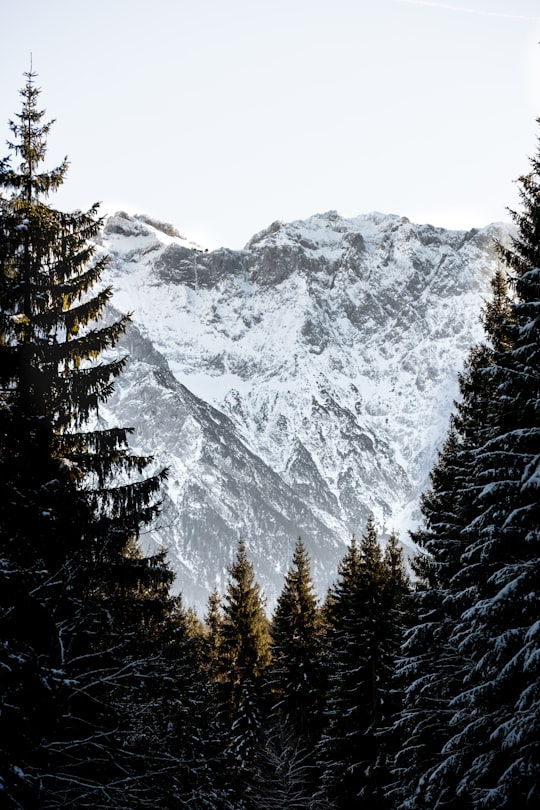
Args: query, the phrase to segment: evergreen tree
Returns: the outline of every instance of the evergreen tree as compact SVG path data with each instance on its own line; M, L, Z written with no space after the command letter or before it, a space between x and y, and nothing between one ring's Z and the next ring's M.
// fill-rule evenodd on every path
M515 292L509 323L502 321L502 334L509 336L503 345L495 344L489 378L494 390L490 430L476 450L470 487L476 494L475 515L468 528L469 545L462 557L462 570L454 599L459 602L465 594L474 593L473 603L460 615L452 636L461 654L470 661L470 672L463 689L455 698L455 735L446 748L441 769L445 774L459 762L459 794L470 796L475 807L504 809L513 807L534 808L540 801L540 734L538 602L540 598L538 476L540 453L540 212L540 149L531 162L531 172L520 179L523 213L513 213L518 232L509 249L501 248ZM459 753L465 749L471 754L465 760Z
M222 617L220 635L218 686L222 720L230 734L229 752L231 765L237 776L235 787L240 797L243 793L256 768L256 753L259 749L263 677L270 661L269 629L259 586L256 581L252 564L248 560L244 540L239 540L235 559L229 570L229 578L222 606Z
M216 681L219 677L220 667L221 623L222 621L220 599L217 589L215 587L208 598L207 611L205 618L205 624L203 654L204 665L210 682Z
M169 611L154 635L152 646L153 653L138 670L145 689L130 690L126 709L130 712L132 736L129 740L130 750L145 757L145 793L151 792L150 806L174 810L179 807L188 807L194 810L206 807L233 808L224 752L225 745L223 731L216 719L203 655L204 641L197 617L192 610L183 607L181 596L170 600Z
M448 605L449 583L459 570L461 546L458 505L460 441L455 432L451 432L440 454L438 463L431 475L433 489L423 497L422 506L427 525L423 531L413 534L413 540L426 550L413 559L413 569L416 575L415 589L410 598L411 625L405 637L397 675L398 682L404 691L403 707L396 731L401 743L397 747L394 770L396 783L390 792L398 808L430 809L435 803L426 774L438 766L442 748L451 735L451 700L463 679L465 663L450 641L454 616Z
M286 576L284 585L277 602L271 624L271 644L272 662L268 672L268 681L272 691L273 711L280 719L280 723L288 724L300 739L311 746L320 734L321 713L324 691L322 681L321 643L322 639L320 615L311 576L309 556L301 539L299 537L294 553L291 567Z
M381 729L389 725L393 701L391 697L391 677L400 641L400 626L395 624L400 604L403 600L406 580L395 537L391 540L384 558L377 538L374 522L370 517L358 548L354 539L339 568L339 578L331 594L328 607L330 630L329 689L326 712L327 722L319 747L323 792L337 808L348 808L364 798L372 808L386 807L381 779L386 780L383 752L379 735Z
M327 595L325 610L327 629L327 640L325 646L325 663L328 681L328 691L326 700L323 733L317 749L319 766L322 773L322 793L339 806L345 806L347 802L356 802L363 781L352 776L351 760L355 758L358 742L364 730L364 719L352 714L351 707L356 709L364 697L357 695L359 655L356 642L356 626L363 613L363 605L357 610L356 596L359 588L360 570L360 552L354 535L347 551L339 565L337 581ZM339 796L343 797L342 805L338 801Z
M4 708L0 717L0 778L6 807L138 807L144 803L140 771L142 759L131 756L125 745L131 732L125 711L124 688L135 683L142 627L163 617L171 574L161 556L145 560L135 546L140 527L152 520L159 507L157 496L164 473L145 474L151 460L131 454L127 445L128 429L92 430L90 423L124 365L124 358L103 361L102 353L115 345L127 325L127 317L106 325L96 324L112 294L109 287L95 290L106 262L96 256L92 241L101 227L96 205L87 212L62 213L43 202L63 182L68 163L50 171L42 170L50 124L42 121L34 72L28 72L22 92L22 111L10 125L14 143L7 144L21 162L13 169L9 157L0 162L0 489L0 531L2 564L0 568L1 697ZM133 793L125 789L131 773Z
M540 570L535 545L539 536L536 475L540 448L538 346L538 318L540 246L539 158L532 160L532 172L521 180L524 214L513 214L519 231L510 248L501 248L516 295L509 303L502 271L495 276L493 301L483 313L488 344L472 351L466 375L460 379L461 397L454 425L458 452L444 452L444 464L454 466L445 482L452 481L453 495L448 487L429 500L427 548L431 555L436 592L430 595L436 610L434 631L451 654L436 671L435 660L440 646L422 658L410 645L405 647L405 669L412 678L419 663L423 679L414 679L406 709L411 724L402 756L403 762L420 738L421 718L429 715L436 747L430 761L422 755L411 783L419 800L414 807L445 808L486 808L535 807L539 800L539 732L537 616L533 606L538 600ZM426 709L431 693L421 685L427 683L442 702L446 719L438 722ZM402 807L412 807L409 789L404 785Z
M473 348L459 378L460 396L447 438L431 475L432 489L422 497L423 528L411 536L423 550L412 564L418 581L410 600L411 626L405 638L399 676L405 695L402 714L398 724L402 742L395 761L396 783L392 792L398 808L465 808L471 805L471 797L458 790L462 763L473 754L468 747L461 747L452 759L446 761L442 752L455 734L457 718L454 703L469 675L471 658L463 655L455 635L456 623L461 615L471 607L476 597L475 585L483 576L482 566L477 567L472 583L463 588L464 560L470 547L480 486L475 481L476 453L490 436L497 421L496 384L493 374L494 353L507 351L511 343L511 317L506 279L499 269L492 282L492 300L484 307L483 320L489 342Z

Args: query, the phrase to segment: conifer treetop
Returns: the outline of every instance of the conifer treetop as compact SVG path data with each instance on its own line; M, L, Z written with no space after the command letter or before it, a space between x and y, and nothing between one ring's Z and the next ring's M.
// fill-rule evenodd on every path
M47 197L50 192L57 190L63 181L69 165L66 157L58 167L48 171L38 172L38 168L45 158L47 147L47 138L54 119L42 124L45 111L38 109L38 101L41 91L35 84L36 73L32 69L24 74L27 83L20 91L23 100L22 111L16 114L17 120L9 120L9 127L14 137L13 141L7 141L8 148L22 159L17 171L10 168L8 163L0 166L0 185L13 190L13 196L27 203L37 202L40 197Z

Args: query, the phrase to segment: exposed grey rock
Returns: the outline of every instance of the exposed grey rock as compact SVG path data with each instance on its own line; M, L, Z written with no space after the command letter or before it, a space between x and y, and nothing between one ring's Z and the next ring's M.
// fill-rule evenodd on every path
M498 261L494 241L508 239L509 227L500 225L464 232L411 224L406 218L376 213L348 220L330 212L299 223L275 223L252 238L243 251L206 251L179 236L177 230L145 216L131 217L121 213L107 220L101 243L111 256L108 280L115 286L115 307L134 313L134 324L124 339L131 361L102 417L136 427L136 448L156 456L156 463L170 468L159 525L143 539L151 546L166 544L177 574L177 586L202 613L207 595L216 583L221 589L239 537L243 536L271 605L280 589L297 536L302 536L313 559L315 576L321 595L336 575L336 566L352 533L360 534L370 513L383 533L397 528L407 544L407 530L418 520L418 502L447 426L457 388L457 376L470 345L482 335L478 315Z

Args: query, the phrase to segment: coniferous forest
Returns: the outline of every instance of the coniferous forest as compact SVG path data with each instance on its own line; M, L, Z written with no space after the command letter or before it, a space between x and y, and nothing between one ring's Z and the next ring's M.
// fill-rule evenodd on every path
M106 402L126 360L107 358L130 320L103 317L113 291L100 282L106 260L94 254L93 240L102 226L97 207L65 214L47 201L64 180L68 165L45 169L48 132L33 71L21 91L22 109L10 123L9 156L0 161L0 806L14 810L52 808L311 810L534 810L540 800L540 149L520 183L522 209L512 213L517 233L509 249L500 247L501 266L492 283L493 295L483 309L484 343L472 347L460 380L460 395L422 503L423 523L412 537L419 548L408 576L397 536L382 541L371 518L352 539L322 604L315 596L308 555L300 537L271 617L241 539L224 594L212 593L202 620L172 592L173 577L164 552L146 557L139 542L140 533L160 511L160 485L168 473L153 459L130 452L128 426L100 430L99 407Z

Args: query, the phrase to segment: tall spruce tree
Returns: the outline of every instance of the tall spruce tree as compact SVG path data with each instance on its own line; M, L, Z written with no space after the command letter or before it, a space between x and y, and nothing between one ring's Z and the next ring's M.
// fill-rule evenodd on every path
M470 661L470 672L463 689L454 699L456 734L447 746L441 769L446 773L459 761L459 794L471 797L474 807L502 810L513 807L532 808L540 804L540 700L538 691L540 654L538 612L540 597L540 513L538 507L540 463L540 148L531 162L531 172L520 178L522 213L512 213L518 231L509 248L500 247L516 296L511 303L509 324L501 330L509 336L504 345L496 345L489 377L494 393L490 431L476 451L470 485L476 494L475 515L468 528L469 546L462 558L462 569L454 599L459 601L464 594L474 593L474 602L458 618L453 637L462 655ZM464 759L459 753L464 749L471 753Z
M356 802L363 781L351 773L351 760L356 756L357 738L362 736L365 726L351 710L363 702L361 697L357 698L359 654L355 644L355 632L357 620L364 611L356 611L356 598L360 573L360 552L354 535L347 552L339 564L337 581L328 593L325 608L328 638L325 645L325 663L328 675L329 686L325 709L325 720L322 737L318 746L318 761L322 776L322 793L339 807ZM338 802L339 797L343 797L342 804Z
M426 528L413 534L413 538L424 550L411 563L416 576L415 589L410 598L411 625L405 637L397 673L398 682L404 692L403 708L397 724L398 743L394 765L395 783L389 793L398 809L430 810L437 800L433 793L430 781L426 776L438 767L443 747L451 735L452 699L463 680L466 663L450 641L455 618L448 602L450 582L459 570L462 538L458 495L459 487L459 461L462 457L461 439L452 430L441 452L438 463L431 474L432 490L423 497L422 508L427 524ZM448 794L456 786L448 784Z
M146 560L135 546L140 527L152 520L159 507L157 496L164 473L144 474L151 460L130 453L127 442L129 429L91 430L90 423L123 367L125 359L103 360L103 352L115 345L127 325L127 317L107 325L97 323L111 295L111 288L97 286L107 260L96 257L92 240L102 226L95 205L87 212L62 213L44 202L63 182L68 162L52 170L42 169L50 125L38 108L39 89L30 70L22 92L22 110L10 125L14 141L7 146L21 161L13 168L9 157L0 162L0 490L1 583L0 588L1 677L0 772L2 799L7 807L140 807L146 801L141 770L144 758L129 750L130 724L126 714L125 687L136 682L142 628L163 616L172 575L161 556Z
M324 794L336 808L348 808L363 799L373 808L388 806L383 795L383 753L379 732L391 723L392 699L392 674L401 638L400 625L395 622L405 595L406 579L395 536L383 557L374 523L370 517L358 548L354 539L339 568L339 578L328 599L329 633L329 687L326 712L327 722L318 748L322 774L321 781Z
M540 157L532 159L532 171L520 180L523 214L513 213L518 232L510 247L500 247L516 297L507 303L502 273L494 280L494 299L483 318L489 345L473 352L467 376L461 380L462 400L458 407L456 429L465 453L454 457L459 484L451 515L457 525L452 537L443 542L443 535L428 546L438 579L437 607L449 616L444 636L458 666L444 666L439 674L446 713L449 717L442 738L439 733L435 759L416 773L416 793L424 801L416 806L435 808L460 807L487 808L536 807L539 802L540 731L537 606L540 594L538 486L538 460L540 456L540 378L539 368L540 232ZM430 523L440 522L443 514L437 501L432 501ZM409 713L422 704L421 688L408 708ZM423 672L433 680L434 665L424 661ZM444 561L453 546L452 568L444 569ZM404 799L402 807L412 806Z
M229 578L222 606L222 616L220 628L218 690L222 721L229 733L229 760L231 769L235 774L234 787L240 803L256 769L256 757L259 744L262 720L263 678L270 661L270 647L268 623L259 586L255 579L253 566L248 559L245 543L241 538L238 544L236 557L229 569Z
M306 746L312 747L320 732L322 703L324 694L321 654L322 630L320 613L317 603L310 568L310 561L303 542L299 537L296 545L291 566L286 576L283 588L278 598L271 624L271 645L272 661L268 671L268 682L272 692L273 712L280 722L288 726Z
M138 664L137 673L143 684L126 692L131 731L129 742L130 753L143 756L144 792L150 795L148 806L174 810L179 807L198 808L212 807L235 810L224 753L225 746L223 730L216 719L204 653L204 639L194 612L184 607L180 596L169 600L169 609L165 618L155 630L151 643L151 654Z
M235 559L229 569L229 578L222 606L222 615L220 639L220 663L222 676L226 681L226 705L230 717L234 716L241 701L240 697L245 681L259 682L265 672L270 660L269 629L259 585L256 581L253 566L248 559L245 542L241 539L238 544Z
M511 344L511 315L506 280L502 271L498 269L492 282L492 298L483 309L483 322L489 342L473 347L459 379L460 395L447 437L431 475L431 488L420 501L425 525L411 536L423 550L413 562L416 578L416 587L410 599L411 626L405 638L398 676L404 692L403 710L397 724L401 741L395 760L396 781L391 793L398 808L466 808L471 806L471 797L458 790L462 762L471 754L468 746L456 751L454 757L446 760L442 752L456 733L455 699L462 691L470 671L470 658L463 655L455 636L456 624L461 614L471 607L476 597L475 582L463 587L464 565L463 560L469 549L474 528L479 486L475 481L476 452L490 436L497 419L496 390L493 368L495 352L506 352ZM480 582L483 572L479 565L473 578Z

